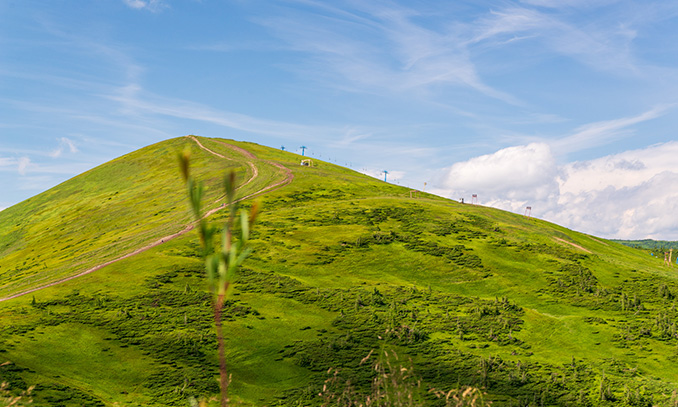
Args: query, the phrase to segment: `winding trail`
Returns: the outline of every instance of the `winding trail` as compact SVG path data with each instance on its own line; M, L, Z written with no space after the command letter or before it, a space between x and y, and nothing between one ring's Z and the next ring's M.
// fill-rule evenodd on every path
M252 176L244 183L239 186L236 190L242 188L247 185L256 178L257 178L259 174L258 169L254 164L252 160L256 160L258 159L255 155L248 151L242 148L223 142L217 140L216 142L225 146L249 159L247 162L252 172ZM186 137L192 140L202 149L220 158L228 160L233 160L227 157L212 150L206 147L194 136L191 135ZM223 197L222 195L217 201L221 200Z
M591 251L583 247L582 246L572 242L570 242L561 238L553 236L553 240L554 239L559 242L561 242L567 244L584 251L588 253L592 253Z
M161 238L132 252L95 266L77 274L37 287L17 293L7 297L0 298L0 302L2 302L16 298L50 287L55 286L97 271L107 266L142 253L171 240L179 237L189 232L195 228L198 223L194 221L185 226L181 231L175 233ZM246 196L236 199L235 203L278 189L292 182L294 177L292 171L288 168L276 162L268 160L261 160L267 163L277 167L285 177L281 181L267 186ZM252 171L252 175L249 180L239 186L237 189L242 188L258 177L259 173L257 166L252 161L259 160L254 154L242 148L218 140L217 142L244 156ZM192 140L202 149L220 158L228 160L233 160L206 147L195 136L185 136ZM225 204L209 210L204 214L203 219L227 207ZM223 197L214 202L220 202Z

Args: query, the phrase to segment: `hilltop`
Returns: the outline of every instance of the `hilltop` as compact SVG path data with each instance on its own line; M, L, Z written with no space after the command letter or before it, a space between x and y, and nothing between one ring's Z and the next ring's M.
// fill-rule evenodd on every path
M678 380L676 318L677 270L642 251L573 231L544 221L481 206L460 203L403 188L315 159L310 167L300 166L298 155L253 144L229 140L183 137L155 144L105 164L0 213L0 364L0 375L16 392L35 384L35 405L185 405L190 397L208 397L218 392L215 343L196 232L191 230L185 193L176 162L176 152L191 148L196 177L206 180L212 219L222 219L219 182L226 169L237 171L244 207L257 195L263 209L252 234L253 252L238 277L225 322L233 399L246 405L320 405L318 396L331 368L338 369L342 382L350 379L358 391L367 391L374 373L370 363L360 363L371 351L397 353L393 365L411 366L422 382L422 395L427 405L445 405L429 389L447 390L464 385L481 386L496 406L559 405L675 405Z

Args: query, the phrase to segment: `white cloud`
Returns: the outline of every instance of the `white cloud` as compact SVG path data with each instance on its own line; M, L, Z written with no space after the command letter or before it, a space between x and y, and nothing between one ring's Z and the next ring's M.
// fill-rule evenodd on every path
M600 236L635 239L644 238L667 239L678 239L678 220L673 215L678 209L678 172L665 172L659 173L632 186L626 187L617 187L611 184L602 186L598 189L581 192L577 194L564 193L560 196L559 203L544 213L544 218L580 230Z
M638 73L638 64L631 52L631 43L636 36L636 31L625 24L624 20L633 21L637 19L635 15L620 15L618 23L613 25L607 24L603 21L582 23L585 19L567 19L572 13L558 13L542 11L532 8L511 6L494 11L478 20L475 25L476 32L471 43L483 42L488 45L502 47L509 41L520 39L534 41L544 47L540 52L546 54L553 52L569 57L595 69L625 75ZM532 5L548 6L556 2L548 1L529 1ZM583 2L577 1L568 2L573 6ZM569 6L563 2L558 2L560 6Z
M670 106L659 106L636 116L628 117L617 119L592 123L577 128L575 134L560 139L552 143L552 148L562 154L582 150L607 144L621 137L628 136L631 131L627 127L643 122L654 119L663 115Z
M385 179L385 174L387 182L394 182L401 179L405 176L406 172L402 171L395 171L381 170L373 168L363 168L358 171L366 175L383 180ZM384 172L385 171L389 172L386 174Z
M448 168L443 176L442 185L451 191L453 197L469 195L482 192L486 198L505 199L522 202L533 200L542 200L552 195L557 186L556 181L557 169L555 160L548 145L543 143L533 143L528 145L505 148L494 153L473 158L465 162L457 163Z
M147 5L146 4L144 1L140 0L124 0L124 3L130 7L132 8L139 9L143 8Z
M76 153L79 151L73 142L69 139L65 137L61 137L59 140L60 142L59 146L55 150L51 151L48 155L53 158L57 158L61 156L66 148L72 153Z
M455 164L447 169L435 192L455 199L462 195L469 200L471 194L476 193L483 204L523 214L526 205L533 206L533 215L579 231L607 238L619 238L640 239L644 238L667 239L678 239L678 218L672 215L678 211L678 167L674 164L678 151L678 142L669 142L637 150L629 151L592 160L558 165L548 145L536 143L524 146L511 147Z
M304 53L309 56L300 73L306 76L312 75L331 86L358 92L403 92L426 89L434 85L447 85L472 89L485 95L512 104L521 104L514 97L490 86L482 80L467 48L466 32L457 32L454 26L459 24L452 20L443 28L437 29L421 22L424 16L420 12L391 3L355 2L337 8L320 3L309 2L311 14L295 12L260 20L261 24L273 30L291 49Z
M20 175L26 175L27 170L29 166L31 163L30 159L27 157L22 157L18 159L17 165L17 169Z
M589 0L521 0L521 3L529 4L537 6L552 8L580 7L588 8L593 7L599 7L620 1L618 0L597 0L596 2L592 2Z
M131 8L136 9L146 9L152 11L157 11L165 6L162 0L123 0L124 3Z
M335 142L333 142L333 146L334 145L342 147L347 147L357 142L358 141L366 139L372 136L372 134L364 132L359 129L353 128L349 128L341 138Z
M678 142L669 142L637 150L627 151L619 154L607 156L584 162L575 162L563 166L562 177L560 181L562 193L580 194L598 190L611 186L616 189L631 188L639 185L656 175L665 172L678 172L678 166L676 166L676 157L678 157Z
M18 173L20 176L21 189L25 190L40 189L36 185L52 187L56 181L62 181L65 176L70 177L91 169L95 165L87 162L66 162L55 164L46 164L39 161L36 162L25 156L17 158L12 158L0 157L0 172L9 173Z
M310 137L316 138L320 135L324 135L329 139L335 140L345 135L345 129L336 127L307 125L264 119L234 112L216 109L202 104L184 100L160 97L135 87L123 87L119 91L105 97L120 103L122 113L140 115L149 114L162 115L211 123L221 126L246 132L296 140L306 140ZM360 132L360 129L354 128L353 131Z

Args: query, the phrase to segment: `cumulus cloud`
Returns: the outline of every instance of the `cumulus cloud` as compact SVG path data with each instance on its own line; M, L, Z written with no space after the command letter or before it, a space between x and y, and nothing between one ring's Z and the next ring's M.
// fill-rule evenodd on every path
M476 157L464 162L457 163L446 169L443 177L439 179L437 193L451 198L468 197L477 193L482 204L520 213L529 205L534 209L531 214L576 230L602 237L637 239L645 238L666 239L678 239L678 219L672 215L678 210L678 168L675 164L675 158L678 153L678 141L661 144L586 161L558 164L549 146L539 143L502 149L493 154Z
M549 146L543 143L533 143L528 145L511 147L500 150L495 153L476 157L464 162L457 163L445 170L441 184L443 189L449 190L448 196L455 198L467 196L476 193L482 193L485 199L486 204L509 210L516 210L527 202L543 201L552 197L557 193L558 187L556 179L558 170L555 159Z
M561 189L563 193L579 194L602 189L608 186L612 186L616 189L627 188L637 186L664 171L678 171L675 159L678 155L678 142L669 142L662 144L651 146L644 149L628 151L618 154L583 162L576 162L565 165L562 170Z
M578 194L566 193L561 195L559 204L554 206L544 214L544 218L576 229L603 236L634 239L638 238L677 239L678 220L672 215L678 208L678 173L672 172L662 172L634 186L618 188L610 184L600 189L586 191Z

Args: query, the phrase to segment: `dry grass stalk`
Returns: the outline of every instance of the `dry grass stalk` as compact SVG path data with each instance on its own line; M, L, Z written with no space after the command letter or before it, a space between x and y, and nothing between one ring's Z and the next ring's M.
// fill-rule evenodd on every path
M19 407L26 406L33 403L31 396L31 394L35 386L31 386L26 390L22 391L20 395L16 396L12 395L9 389L9 384L6 382L2 382L0 385L0 406L5 407ZM5 366L8 362L6 362L0 366Z

